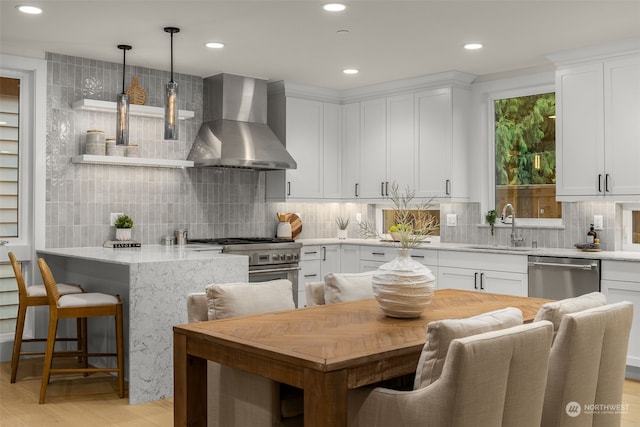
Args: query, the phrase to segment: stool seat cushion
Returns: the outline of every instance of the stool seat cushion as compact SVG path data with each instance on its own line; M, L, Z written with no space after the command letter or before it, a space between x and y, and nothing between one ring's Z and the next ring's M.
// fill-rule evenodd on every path
M80 294L72 294L61 296L58 300L58 308L85 307L114 305L118 303L118 298L112 295L97 293L84 293Z
M57 285L59 294L62 295L82 293L84 292L80 285L72 284L68 284L58 283ZM35 297L46 296L46 289L44 285L34 285L26 287L28 297Z

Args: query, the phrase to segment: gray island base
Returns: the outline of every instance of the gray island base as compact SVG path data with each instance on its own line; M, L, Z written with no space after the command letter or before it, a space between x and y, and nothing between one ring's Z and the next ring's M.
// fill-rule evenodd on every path
M153 245L140 248L113 249L97 247L53 249L38 250L38 255L46 260L58 282L73 282L82 284L86 291L120 294L124 305L124 324L125 370L129 385L129 403L134 404L171 397L173 393L173 326L187 323L186 296L192 292L202 292L209 283L248 282L248 260L246 256L221 254L215 250L198 251L187 247ZM114 351L115 347L115 326L107 318L89 319L89 338L90 352ZM94 364L114 364L113 360L98 360Z

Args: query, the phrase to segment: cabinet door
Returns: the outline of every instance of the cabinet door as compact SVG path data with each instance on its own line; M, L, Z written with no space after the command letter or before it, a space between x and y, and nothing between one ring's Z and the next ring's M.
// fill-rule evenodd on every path
M492 293L504 294L509 295L527 297L528 291L527 274L507 272L487 271L480 271L479 284L480 290Z
M626 365L640 367L640 282L632 282L609 280L601 280L601 289L610 304L624 301L628 301L632 302L634 306L632 326L629 340ZM603 266L603 274L604 272L604 264Z
M640 195L640 131L640 56L604 62L605 126L605 162L606 194L623 195Z
M556 149L557 167L556 171L558 196L600 195L604 194L604 124L603 97L603 66L599 63L573 67L557 71L556 76Z
M384 198L384 184L386 181L385 164L386 166L386 98L366 101L361 102L361 133L359 158L360 162L360 180L359 182L361 198Z
M448 289L471 290L479 290L478 279L479 281L479 272L469 269L446 267L438 267L438 277L436 285L438 289Z
M322 134L323 138L322 161L323 165L322 176L322 194L323 198L339 198L341 195L341 145L342 109L339 104L323 103L323 130Z
M414 98L413 94L403 94L405 95L392 96L387 98L387 132L386 155L387 170L386 179L390 184L393 182L397 183L401 192L407 187L411 189L415 189L415 143L414 132L415 128L414 123Z
M321 247L322 253L322 261L321 266L322 280L324 280L324 276L330 273L337 273L341 272L340 245L327 245Z
M320 102L288 97L286 101L286 147L297 163L297 169L286 171L287 177L287 196L295 198L322 198L322 190L323 150L322 143L323 121L323 106Z
M342 198L356 198L360 196L359 182L360 176L360 103L351 103L343 106L343 121L342 156Z
M422 91L415 95L415 102L417 151L416 158L418 163L416 169L416 197L449 197L451 188L452 155L453 149L452 101L451 88Z
M340 271L343 273L356 273L360 272L359 264L360 258L360 253L359 246L353 245L341 245L340 267L341 267Z

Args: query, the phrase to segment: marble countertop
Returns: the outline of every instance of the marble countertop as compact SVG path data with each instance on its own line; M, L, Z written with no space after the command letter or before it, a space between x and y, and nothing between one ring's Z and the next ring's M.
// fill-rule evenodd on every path
M423 243L417 248L426 249L458 251L499 253L522 255L554 256L561 257L570 257L592 259L630 261L640 262L640 252L618 251L587 252L576 249L552 248L515 248L477 244L463 244L451 243L432 242L428 243ZM349 239L325 238L318 238L314 239L299 239L298 241L307 246L312 245L347 244L373 246L388 246L390 245L379 240L371 239L347 238Z
M220 254L221 246L201 245L170 246L156 245L145 245L138 248L115 248L93 247L59 248L51 248L38 250L37 253L62 256L74 258L121 264L157 263L177 261L194 260L202 260L226 257L245 257L242 255Z

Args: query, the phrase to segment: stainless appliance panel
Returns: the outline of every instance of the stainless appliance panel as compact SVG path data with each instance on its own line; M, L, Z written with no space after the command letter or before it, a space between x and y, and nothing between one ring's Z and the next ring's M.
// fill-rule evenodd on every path
M592 292L600 291L600 261L590 259L535 256L528 256L528 296L534 297L558 300L582 295Z

